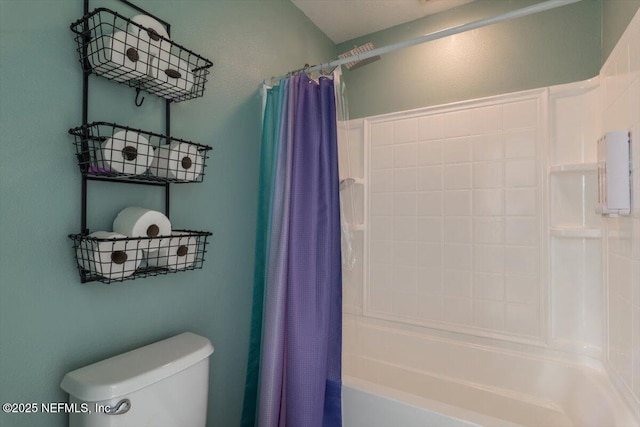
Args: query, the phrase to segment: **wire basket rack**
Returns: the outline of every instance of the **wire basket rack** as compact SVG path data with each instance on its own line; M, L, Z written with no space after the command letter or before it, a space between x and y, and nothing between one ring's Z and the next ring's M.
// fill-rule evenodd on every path
M188 141L113 123L95 122L70 129L69 133L74 136L78 164L83 175L99 178L129 181L142 181L182 183L203 181L210 146L195 143Z
M171 101L178 102L203 96L206 83L213 63L197 54L170 40L163 28L147 26L144 19L132 20L106 8L98 8L70 25L74 33L81 65L84 70L103 77L156 95Z
M213 233L200 231L184 230L173 230L170 236L148 237L112 237L106 232L100 232L93 234L72 234L68 236L73 242L79 274L82 283L98 281L106 284L147 277L198 269L202 268L206 251L207 239Z

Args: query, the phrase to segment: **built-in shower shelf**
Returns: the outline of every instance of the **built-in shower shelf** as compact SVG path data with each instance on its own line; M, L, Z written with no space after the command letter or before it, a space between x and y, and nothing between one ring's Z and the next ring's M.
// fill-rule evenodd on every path
M596 228L575 227L571 226L554 226L550 228L550 232L551 236L557 237L570 238L600 238L602 234L601 230Z
M356 223L358 224L349 224L349 228L354 231L364 231L365 229L365 225L361 223Z
M576 173L593 172L597 171L597 162L591 162L589 163L565 164L551 166L549 169L549 173Z
M340 182L345 182L350 181L349 185L350 184L364 185L366 183L365 182L364 178L352 177L346 177L340 179Z

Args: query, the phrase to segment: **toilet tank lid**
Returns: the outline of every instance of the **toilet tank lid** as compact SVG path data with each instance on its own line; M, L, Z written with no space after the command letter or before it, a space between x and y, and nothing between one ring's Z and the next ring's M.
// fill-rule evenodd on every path
M213 353L214 349L210 341L206 338L189 332L185 332L170 338L121 354L67 373L60 384L61 388L73 396L84 401L100 401L120 397L141 389L184 370L208 357Z

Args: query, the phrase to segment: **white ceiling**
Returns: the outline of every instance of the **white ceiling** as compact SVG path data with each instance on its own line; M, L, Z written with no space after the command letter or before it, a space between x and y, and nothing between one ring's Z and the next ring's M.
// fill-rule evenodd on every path
M465 4L474 0L291 0L294 4L326 34L334 43L340 43L364 35L385 29Z

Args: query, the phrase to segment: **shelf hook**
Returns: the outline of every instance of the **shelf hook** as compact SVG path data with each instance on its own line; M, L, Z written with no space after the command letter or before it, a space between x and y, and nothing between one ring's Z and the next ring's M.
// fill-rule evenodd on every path
M138 108L139 107L143 104L145 97L144 99L144 95L140 100L138 100L140 93L140 88L136 88L136 93L135 104Z

